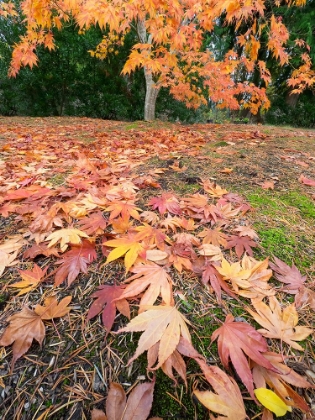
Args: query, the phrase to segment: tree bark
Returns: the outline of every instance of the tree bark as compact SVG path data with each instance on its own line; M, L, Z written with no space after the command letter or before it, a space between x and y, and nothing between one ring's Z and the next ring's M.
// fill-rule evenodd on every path
M156 101L160 88L154 80L153 75L151 70L144 66L144 71L146 86L146 92L144 110L144 121L153 121L155 118L155 113ZM150 44L152 43L152 39L151 35L147 36L145 23L142 19L137 22L137 30L140 42L143 43Z
M148 69L144 68L145 77L146 83L146 94L145 99L144 116L144 120L147 121L153 121L155 118L155 114L156 100L159 92L159 88L157 87L155 82L153 80L152 74Z
M293 108L296 108L300 95L301 94L297 93L292 94L288 93L286 96L285 100L286 104Z

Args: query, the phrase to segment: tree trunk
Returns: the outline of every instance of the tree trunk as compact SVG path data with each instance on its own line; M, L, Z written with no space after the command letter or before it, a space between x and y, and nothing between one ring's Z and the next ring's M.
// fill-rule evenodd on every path
M285 100L286 104L295 109L298 102L300 95L299 93L295 93L291 94L289 93L291 92L287 93Z
M153 121L155 118L155 111L156 101L160 88L153 78L152 72L144 65L144 72L146 84L146 91L144 111L144 121ZM152 36L147 37L147 34L144 20L139 20L137 23L137 30L139 38L141 43L150 44L152 43Z
M155 118L155 111L156 101L159 91L159 87L157 87L153 80L152 73L148 69L144 68L145 77L146 83L146 94L145 99L144 116L144 120L147 121L153 121Z

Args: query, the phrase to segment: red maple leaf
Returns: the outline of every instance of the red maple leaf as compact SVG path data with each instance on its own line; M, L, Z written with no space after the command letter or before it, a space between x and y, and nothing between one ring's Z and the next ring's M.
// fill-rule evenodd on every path
M87 317L87 321L93 318L97 315L102 311L102 321L107 331L107 335L109 333L113 325L116 314L116 309L130 320L130 310L129 305L126 299L118 300L124 291L125 286L108 285L102 285L98 287L99 290L93 293L90 297L96 298L89 310Z
M280 290L285 292L293 294L297 294L299 290L304 284L307 278L306 276L303 276L296 266L293 263L292 268L278 258L274 257L275 263L269 263L270 267L275 273L275 278L286 285Z
M55 286L59 286L67 277L69 287L81 272L86 274L88 265L95 260L97 256L95 251L95 247L92 243L87 240L83 240L81 244L77 246L75 245L72 246L70 251L66 252L61 260L56 263L61 265L56 271L55 282Z
M159 197L155 197L151 198L148 204L154 209L158 209L159 213L163 214L167 211L172 214L179 215L183 212L182 211L179 205L179 202L175 195L171 193L164 193Z
M103 215L99 210L98 212L90 214L89 217L85 217L78 222L79 226L80 224L80 229L87 233L88 235L101 234L103 233L107 226L107 223L103 216Z
M229 361L230 359L239 376L253 398L255 398L254 395L253 379L249 364L245 354L259 365L274 371L276 370L269 360L264 357L262 353L267 351L268 347L266 339L249 324L242 322L234 322L234 317L230 314L228 314L225 321L220 328L214 331L211 337L212 342L218 338L218 349L220 358L225 368L228 369Z
M225 249L228 249L235 248L235 249L236 254L240 259L244 252L247 252L248 255L253 256L252 247L258 247L257 243L252 240L249 236L243 236L231 235L228 239L227 245L226 245Z
M203 268L202 275L202 283L206 285L209 284L212 288L216 295L219 304L221 304L221 289L225 291L230 296L235 298L236 296L228 286L228 285L223 279L220 273L216 270L215 266L211 263L206 263Z

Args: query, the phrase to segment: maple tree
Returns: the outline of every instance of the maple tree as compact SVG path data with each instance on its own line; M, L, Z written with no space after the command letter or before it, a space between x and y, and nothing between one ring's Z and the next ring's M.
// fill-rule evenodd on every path
M266 87L272 78L265 62L259 58L259 50L263 48L261 38L267 35L267 49L281 65L289 64L290 56L286 48L289 37L289 33L282 20L273 13L265 13L267 2L262 0L250 1L243 3L230 0L221 2L203 0L197 3L190 0L168 4L162 1L152 2L105 1L101 3L86 1L79 4L69 1L39 1L35 3L25 0L21 4L21 11L25 18L26 33L22 36L13 51L10 74L15 76L21 67L27 65L31 67L37 64L38 58L34 52L40 44L52 51L55 47L54 40L54 29L59 30L74 18L81 32L97 24L103 31L103 39L91 53L96 57L104 59L122 45L127 34L133 31L137 34L138 41L133 46L122 72L126 75L141 67L144 71L146 86L145 111L144 116L145 120L154 120L156 99L161 87L168 87L175 98L184 101L191 107L197 107L202 103L206 103L209 98L223 108L237 109L240 105L256 114L260 108L268 108L269 104L265 87L260 87L251 82L239 80L237 74L244 71L251 75L257 70ZM221 60L216 60L215 53L211 51L211 42L205 47L205 40L219 23L234 27L237 37L235 44ZM302 66L294 70L288 84L299 92L313 84L315 76L306 45L302 55ZM11 1L1 6L1 16L18 14ZM304 6L305 0L286 1L287 6ZM275 6L280 6L280 2L275 1Z

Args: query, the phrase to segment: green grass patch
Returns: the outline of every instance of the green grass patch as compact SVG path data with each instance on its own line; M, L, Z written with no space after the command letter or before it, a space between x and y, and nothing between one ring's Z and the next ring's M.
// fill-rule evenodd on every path
M291 191L291 192L285 194L280 197L283 202L290 206L295 207L299 210L302 217L306 219L315 219L315 207L314 203L309 197L304 195L299 192L295 191Z
M260 257L275 256L289 264L293 262L302 269L311 267L314 260L314 242L312 237L314 218L315 220L315 208L311 199L298 191L293 191L284 193L273 191L265 191L256 189L244 194L249 202L256 210L253 214L254 226L260 238L260 244L262 248L254 253Z
M49 178L47 181L51 184L56 187L60 186L66 183L66 179L68 176L68 174L56 173L56 174Z

